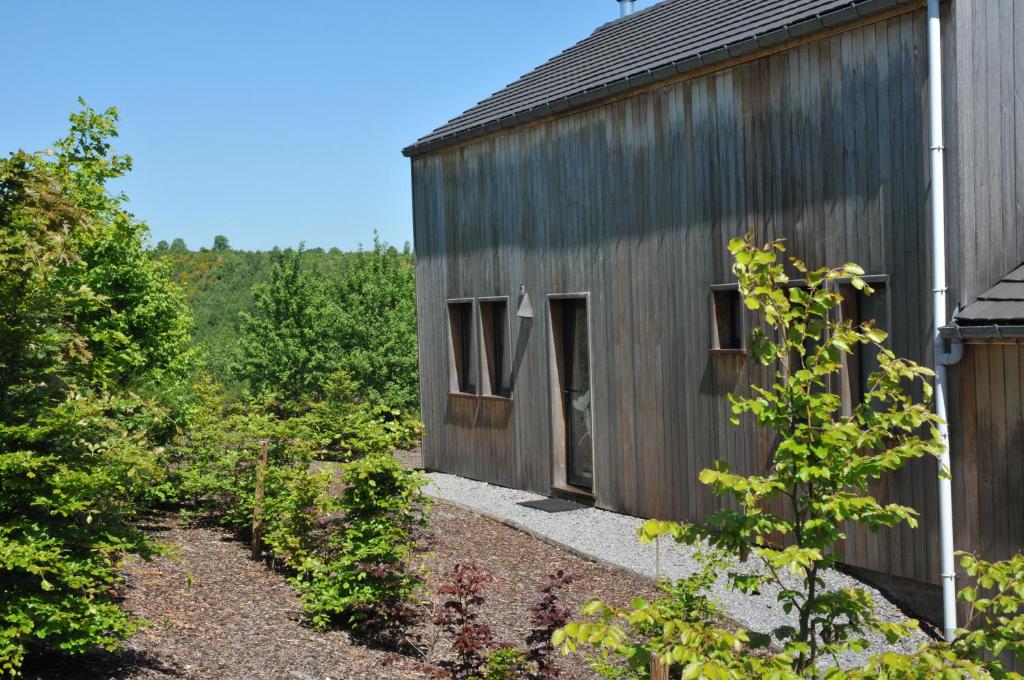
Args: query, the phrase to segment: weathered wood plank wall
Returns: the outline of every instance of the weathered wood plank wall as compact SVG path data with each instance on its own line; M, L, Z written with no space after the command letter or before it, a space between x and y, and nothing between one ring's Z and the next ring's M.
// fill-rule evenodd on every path
M948 45L954 89L948 100L951 133L948 140L951 163L951 243L957 256L952 259L951 303L967 304L1024 261L1024 49L1020 46L1024 29L1024 3L1017 0L956 0L950 13L952 32Z
M766 376L745 357L710 354L710 285L729 281L728 239L752 229L761 240L785 237L791 253L816 264L859 261L869 273L890 275L892 347L900 355L931 362L925 12L916 10L714 73L413 159L413 174L423 417L428 426L423 455L428 467L547 494L552 486L552 419L548 348L547 294L589 292L597 505L634 514L700 520L720 506L695 478L718 458L747 473L764 467L772 443L768 432L730 426L727 394ZM1024 73L1024 49L1008 50L1014 59L999 61L992 39L1012 40L1005 22L1024 28L1024 1L961 0L948 14L948 88L965 102L949 104L953 250L966 259L954 272L954 299L968 300L1024 258L1021 201L1024 128L1019 90ZM535 319L512 318L513 401L448 395L445 299L508 295L514 311L521 283L532 297ZM853 531L845 544L846 560L855 566L927 584L938 583L935 462L919 461L878 489L882 497L913 505L921 514L920 529L903 528L877 535ZM995 189L985 169L997 155L1004 182ZM983 89L972 98L969 81Z
M952 416L953 478L955 505L954 521L958 549L974 553L990 561L1009 559L1022 551L1024 536L1024 391L1024 343L968 344L962 362L952 370L961 406ZM1007 657L1008 669L1024 672L1024 663ZM965 574L958 574L958 588L975 585ZM966 620L968 608L961 603L959 615L962 625Z
M964 359L956 368L963 407L956 416L953 443L959 454L954 461L954 482L957 498L961 500L955 520L959 548L982 555L989 560L1007 559L1020 552L1024 541L1024 505L1021 501L1021 491L1024 487L1024 407L1021 387L1024 383L1024 343L1000 344L968 344Z
M595 487L598 506L639 514L701 520L720 506L695 480L700 470L721 458L740 470L753 471L765 463L770 440L752 427L732 428L726 396L757 376L746 357L710 355L710 285L730 281L727 240L752 228L761 239L787 237L791 253L815 263L860 262L869 273L891 275L894 350L922 361L929 360L928 322L922 302L928 288L924 16L915 11L748 63L547 122L414 159L415 209L426 465L458 474L547 493L551 485L551 421L547 348L546 294L590 292L594 395ZM531 321L513 319L514 398L512 403L448 395L445 299L510 294L514 304L520 284L526 284L538 315ZM935 580L928 531L898 531L877 537L857 535L847 542L848 560L868 568L925 581ZM929 523L934 507L934 472L925 461L882 491L912 503Z

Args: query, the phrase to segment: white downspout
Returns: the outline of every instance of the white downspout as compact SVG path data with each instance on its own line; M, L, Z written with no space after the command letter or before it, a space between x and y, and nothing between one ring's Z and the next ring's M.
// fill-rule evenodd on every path
M931 209L933 289L933 317L935 344L935 409L941 423L938 428L941 437L942 451L939 460L939 507L941 570L943 601L943 631L945 639L951 642L956 635L956 599L951 472L946 398L947 368L940 353L941 345L940 328L946 323L947 301L945 223L945 193L942 74L940 0L928 0L928 65L931 148L931 178L932 184Z

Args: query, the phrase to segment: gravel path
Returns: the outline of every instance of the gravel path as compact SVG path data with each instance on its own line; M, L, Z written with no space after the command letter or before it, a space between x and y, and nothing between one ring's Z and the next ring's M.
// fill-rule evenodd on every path
M691 574L698 568L692 548L663 542L661 546L643 545L637 541L636 532L643 520L632 517L592 508L562 513L549 513L519 506L519 502L543 498L527 492L505 488L441 473L428 473L433 483L427 490L434 496L478 512L547 541L564 546L581 555L649 579L659 576L675 579ZM759 596L749 596L728 588L723 575L711 593L721 604L729 617L750 630L767 633L778 626L796 622L795 617L786 615L776 599L777 589L766 588ZM875 596L880 617L888 621L900 621L906 618L899 608L874 589L841 572L832 570L823 575L828 588L862 587ZM929 639L922 633L916 633L891 647L893 651L912 652ZM847 667L863 662L868 654L847 654L839 661ZM881 636L872 640L872 654L890 648ZM751 560L744 568L754 566Z

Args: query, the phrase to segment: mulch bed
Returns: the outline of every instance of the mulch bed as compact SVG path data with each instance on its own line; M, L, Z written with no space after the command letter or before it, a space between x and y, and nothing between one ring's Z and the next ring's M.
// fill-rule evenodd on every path
M148 563L135 560L125 566L127 580L124 607L152 624L131 640L121 656L99 652L69 659L55 654L33 659L25 667L25 677L43 680L62 678L87 680L177 678L194 678L311 680L373 678L388 680L445 677L436 664L450 655L447 641L425 622L419 629L430 650L428 658L418 659L358 644L342 631L318 632L304 625L301 607L284 576L249 558L248 548L227 532L213 528L177 526L175 514L154 517L149 528L173 549L171 554ZM522 645L529 626L529 604L536 599L549 574L561 568L579 577L565 592L564 600L573 612L592 595L620 605L637 595L650 596L653 587L648 582L584 559L501 524L449 504L437 503L430 518L430 550L419 559L428 569L427 588L434 593L456 562L480 564L495 580L487 589L483 619L493 627L499 642ZM577 654L560 660L566 679L594 677Z

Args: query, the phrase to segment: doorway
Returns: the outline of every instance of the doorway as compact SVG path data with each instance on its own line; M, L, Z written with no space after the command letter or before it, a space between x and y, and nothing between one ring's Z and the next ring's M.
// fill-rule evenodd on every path
M561 430L561 442L556 442L556 455L564 456L563 460L556 462L556 467L565 470L565 482L574 487L592 491L593 481L592 395L591 390L588 310L586 297L568 297L551 300L552 337L554 346L561 428L556 428L556 434Z

